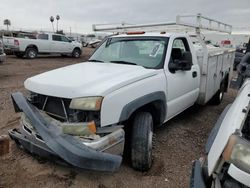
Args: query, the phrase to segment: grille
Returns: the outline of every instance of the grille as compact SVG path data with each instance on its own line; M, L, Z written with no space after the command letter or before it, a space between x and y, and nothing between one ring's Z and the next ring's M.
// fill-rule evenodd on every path
M69 107L71 100L71 99L60 98L49 96L38 94L32 93L29 98L29 101L35 106L39 109L46 112L46 113L54 118L63 122L78 122L85 121L86 119L86 114L84 111L71 109Z

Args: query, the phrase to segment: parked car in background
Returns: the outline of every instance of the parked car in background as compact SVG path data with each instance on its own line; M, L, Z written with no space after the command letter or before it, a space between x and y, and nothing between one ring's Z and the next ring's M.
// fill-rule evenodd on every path
M95 34L86 34L88 35L83 35L82 38L82 43L83 47L87 47L91 41L96 40L94 39L98 39L97 38Z
M6 54L4 52L3 43L1 39L0 41L0 64L4 62L6 58Z
M95 48L100 44L101 40L97 39L95 39L91 41L90 40L89 45L93 48Z
M238 69L237 68L237 67L241 61L245 54L240 52L237 52L236 50L235 55L233 69L234 70Z
M75 41L73 41L63 35L59 34L49 33L42 33L37 35L37 39L15 38L14 39L14 43L15 47L14 50L14 54L18 57L25 57L29 59L31 59L36 58L38 54L54 54L69 55L76 58L79 58L82 52L82 44Z

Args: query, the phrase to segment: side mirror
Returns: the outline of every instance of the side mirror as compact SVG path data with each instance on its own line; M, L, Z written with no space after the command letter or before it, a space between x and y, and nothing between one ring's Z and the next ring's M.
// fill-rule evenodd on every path
M187 60L182 60L179 62L180 70L186 71L191 70L192 66L192 62L191 62Z
M186 71L191 70L192 64L193 63L186 60L174 60L174 62L170 62L169 65L169 70L172 72L174 72L178 70Z
M192 66L192 56L191 52L187 51L185 52L181 55L179 55L177 59L176 57L173 62L172 59L169 64L169 68L170 72L175 73L175 71L179 70L186 71L191 70Z

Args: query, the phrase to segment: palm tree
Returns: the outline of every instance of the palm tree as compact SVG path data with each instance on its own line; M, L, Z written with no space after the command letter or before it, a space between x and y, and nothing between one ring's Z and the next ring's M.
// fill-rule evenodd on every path
M7 32L9 29L10 24L11 26L11 21L9 19L5 19L4 21L4 25L8 26L7 27Z
M52 16L50 18L50 22L52 23L53 33L54 31L54 27L53 23L54 21L54 17Z
M58 15L56 15L57 25L57 33L58 31L58 21L60 18L60 16Z

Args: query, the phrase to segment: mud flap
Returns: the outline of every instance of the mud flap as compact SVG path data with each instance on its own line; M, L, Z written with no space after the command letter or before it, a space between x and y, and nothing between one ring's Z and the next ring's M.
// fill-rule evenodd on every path
M45 143L51 151L50 155L54 153L70 164L77 167L89 170L104 171L108 171L112 172L118 169L122 161L122 157L120 156L96 151L86 146L77 139L69 135L63 134L60 128L44 119L37 108L28 102L24 96L19 92L18 92L11 95L16 112L23 112L27 117L30 121L32 125L43 139ZM26 145L32 145L28 148L36 147L28 140L24 140L16 136L15 138L19 140L22 145L25 141ZM45 152L45 150L42 151Z

